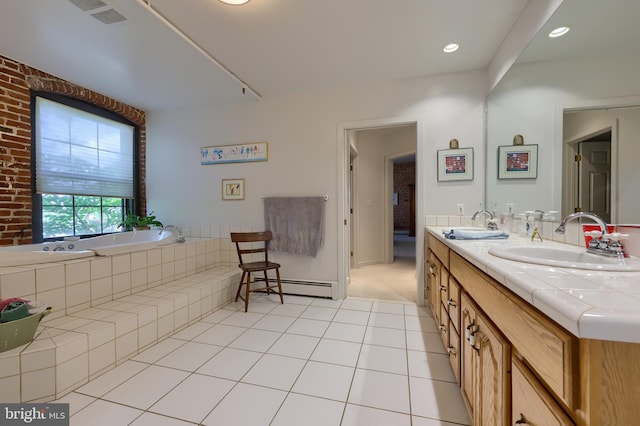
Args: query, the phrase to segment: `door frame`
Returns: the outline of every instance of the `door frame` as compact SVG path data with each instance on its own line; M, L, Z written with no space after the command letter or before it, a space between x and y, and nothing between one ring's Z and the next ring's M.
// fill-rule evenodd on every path
M347 294L347 287L349 280L351 223L349 209L349 191L350 183L349 176L350 154L350 145L348 135L349 130L360 130L412 124L416 126L416 230L423 230L425 226L425 206L423 195L422 182L424 182L424 171L420 164L425 164L422 143L424 139L424 121L416 117L399 117L395 118L377 119L338 123L337 130L338 201L338 236L337 259L338 274L337 285L332 287L332 299L345 299ZM417 231L416 242L416 286L417 302L418 306L424 306L424 278L422 256L424 248L422 239Z

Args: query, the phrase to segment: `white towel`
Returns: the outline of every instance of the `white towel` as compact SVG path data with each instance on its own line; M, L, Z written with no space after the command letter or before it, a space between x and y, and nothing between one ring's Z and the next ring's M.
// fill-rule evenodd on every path
M505 239L509 238L509 234L499 231L488 230L484 231L468 231L452 229L448 232L443 230L443 234L447 239L466 240L491 239Z
M325 201L323 197L266 197L264 201L265 228L273 233L273 239L270 244L270 250L315 257L323 242L324 230L324 207Z

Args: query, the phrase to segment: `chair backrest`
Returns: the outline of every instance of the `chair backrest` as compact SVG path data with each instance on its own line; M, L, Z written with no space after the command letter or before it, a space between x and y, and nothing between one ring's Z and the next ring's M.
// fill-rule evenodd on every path
M260 232L230 232L231 241L235 243L241 267L244 263L243 259L243 255L247 255L257 253L264 253L264 261L268 263L268 242L272 239L272 235L271 231L264 231ZM264 243L259 245L253 244L260 242Z

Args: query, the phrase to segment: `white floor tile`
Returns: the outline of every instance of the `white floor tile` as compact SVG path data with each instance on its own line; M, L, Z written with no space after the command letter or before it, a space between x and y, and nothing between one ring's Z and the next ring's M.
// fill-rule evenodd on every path
M415 426L460 426L460 424L456 424L444 421L416 416L412 416L412 425Z
M450 366L449 355L436 353L417 351L407 351L407 355L409 374L410 376L450 382L455 382L456 380Z
M290 317L278 315L267 314L258 321L252 328L262 330L267 330L272 331L283 332L289 328L296 320L294 317Z
M461 394L459 386L455 383L450 383L426 379L410 377L410 381L412 413L417 416L443 420L463 424L470 424L470 420L467 413Z
M172 338L168 338L151 347L137 355L131 360L138 361L148 363L154 363L171 352L175 350L186 343L184 342L186 341Z
M194 342L206 343L221 346L226 346L247 330L244 328L218 324L193 339Z
M411 418L409 415L367 407L360 406L351 404L347 404L341 426L387 426L391 425L396 426L411 426Z
M411 350L441 353L447 353L440 337L440 333L429 333L414 331L406 331L407 341L407 349Z
M405 349L406 347L406 336L403 330L379 327L367 327L363 343L373 345L386 346Z
M192 426L192 423L169 417L148 412L146 412L136 419L130 426Z
M415 305L416 304L405 304L404 309L405 315L410 316L414 316L433 317L432 313L428 307Z
M344 408L344 403L310 396L295 394L289 394L270 426L290 426L294 425L315 426L322 426L339 425Z
M293 387L292 392L321 397L334 400L342 401L346 401L354 372L354 368L332 364L310 361L305 367Z
M354 342L343 341L328 339L322 339L318 344L310 359L314 361L323 362L348 366L355 367L360 353L361 344Z
M242 383L238 383L220 403L215 408L202 423L205 425L217 426L222 425L263 426L269 424L287 395L286 392L269 388Z
M224 319L234 313L232 311L225 309L218 309L202 319L202 322L211 323L218 323Z
M318 337L322 337L331 322L319 320L299 318L287 329L287 333L304 335Z
M409 414L409 389L407 376L368 370L357 369L352 384L348 402L353 404L362 405Z
M144 363L132 361L127 361L84 385L76 390L78 392L96 397L100 397L105 394L148 367L150 366Z
M335 308L340 308L343 302L342 300L322 299L318 298L314 298L314 299L311 304L313 306L321 306Z
M242 379L242 382L247 383L275 388L287 391L291 389L295 381L305 365L306 361L294 358L265 354L251 369Z
M357 366L358 368L407 375L407 369L406 350L402 349L388 347L363 344Z
M156 365L183 370L190 371L192 372L199 368L221 350L224 349L220 346L195 342L187 342L155 363Z
M433 318L429 317L419 316L409 316L405 315L405 326L406 330L425 332L430 332L437 333L438 331L437 327Z
M191 340L197 336L201 334L212 327L213 327L213 324L204 322L197 322L174 334L171 337L175 339L187 340Z
M365 325L350 324L337 322L331 322L323 337L332 339L349 341L361 343L363 340L366 329Z
M100 426L127 425L143 413L143 411L122 405L102 400L97 400L71 417L70 422L70 426L84 426L88 425L95 426Z
M311 355L318 343L320 339L316 337L305 336L292 334L283 334L271 347L267 352L271 354L294 357L295 358L308 359Z
M260 352L266 352L283 333L262 330L249 329L229 344L229 346L238 349L242 349Z
M221 321L220 320L220 324L222 324L248 328L252 326L265 315L261 313L251 312L235 312Z
M199 373L232 380L240 380L255 364L262 355L256 352L230 348L224 348L195 372Z
M200 423L209 413L213 407L221 401L228 392L232 389L236 382L228 380L197 374L193 374L187 378L151 407L149 411L182 419L196 423Z
M368 325L376 327L383 327L404 330L404 316L402 315L382 313L372 312L369 319Z
M371 312L397 314L404 315L404 305L401 303L379 302L373 302Z
M333 321L335 322L355 324L362 325L367 325L369 318L370 312L366 311L351 310L340 308L334 317Z
M354 299L347 299L342 303L341 307L342 309L357 310L370 312L372 308L373 302L369 301Z
M188 372L162 367L152 365L106 394L103 398L109 401L116 402L142 409L147 409L189 375Z
M292 304L285 302L285 304L279 305L269 312L272 314L278 315L294 317L299 317L306 308L306 305Z
M285 303L303 305L307 306L311 304L313 302L314 298L301 296L290 295L285 297Z
M314 306L310 306L299 316L302 318L319 320L326 321L331 321L335 315L338 310L334 308Z
M68 403L70 412L68 413L72 416L96 400L96 398L75 392L72 392L57 400L53 402L60 403Z

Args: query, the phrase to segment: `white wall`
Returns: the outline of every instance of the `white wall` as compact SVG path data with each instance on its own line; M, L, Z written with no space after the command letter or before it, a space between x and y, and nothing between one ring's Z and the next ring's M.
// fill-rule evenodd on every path
M354 213L357 217L357 240L355 246L355 254L359 266L386 262L386 244L391 243L385 236L386 226L385 217L386 204L391 201L386 193L387 187L385 179L386 159L401 154L415 152L417 134L415 125L380 129L362 130L356 132L358 153L356 170L357 189L355 193Z
M487 130L487 205L492 208L497 201L499 211L504 210L507 202L514 202L516 212L538 209L561 211L562 187L562 113L564 109L622 105L629 105L629 98L640 96L640 80L637 75L640 64L640 57L620 56L592 57L579 60L516 64L488 97ZM538 175L537 180L522 180L498 181L497 176L497 146L502 145L511 145L514 134L523 134L526 144L539 144ZM627 188L620 188L619 195L624 196ZM635 223L640 222L640 216L636 215ZM627 172L621 169L623 175Z
M463 199L476 206L484 197L483 148L483 114L486 91L486 70L421 78L376 85L300 93L232 105L219 109L207 108L189 110L149 111L147 126L147 192L148 206L164 223L217 225L264 228L263 207L260 197L271 195L329 195L325 213L325 244L316 258L278 254L274 258L282 264L285 277L327 281L337 281L338 226L342 226L343 216L338 210L340 193L338 164L342 150L338 130L343 124L383 118L418 122L418 168L423 167L422 204L417 208L420 214L455 214L455 204ZM476 179L471 182L445 185L436 183L437 150L447 148L450 138L460 139L461 147L474 147L476 154ZM200 146L232 144L266 140L269 144L269 160L265 162L200 166L199 161ZM246 192L244 201L220 201L221 178L245 178Z

